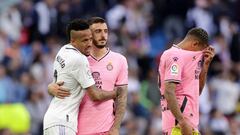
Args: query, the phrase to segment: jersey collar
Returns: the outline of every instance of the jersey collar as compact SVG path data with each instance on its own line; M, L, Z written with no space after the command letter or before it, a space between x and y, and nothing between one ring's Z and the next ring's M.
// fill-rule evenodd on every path
M68 44L65 48L65 49L69 49L77 51L78 53L82 53L72 45L70 44Z
M104 55L99 59L95 58L94 56L90 54L90 58L91 56L94 60L99 62L100 61L104 58L109 54L110 50L111 49L107 48L108 49L105 55Z
M181 48L177 45L173 44L173 47L180 49L183 49Z

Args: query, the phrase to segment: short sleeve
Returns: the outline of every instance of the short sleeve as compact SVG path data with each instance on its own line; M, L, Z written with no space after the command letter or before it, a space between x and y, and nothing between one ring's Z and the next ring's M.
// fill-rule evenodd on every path
M163 68L165 68L164 72L165 70L164 77L164 81L171 82L175 82L180 83L182 78L183 64L183 63L180 57L176 55L172 55L169 57L165 57L165 67Z
M87 61L87 57L86 59L82 58L83 59L75 60L75 62L76 62L73 67L72 71L70 71L72 75L80 84L83 88L87 88L95 84L95 82L91 74L91 71L89 67L89 62Z
M125 57L124 56L121 60L120 71L118 75L117 80L115 84L116 86L127 85L128 83L128 65L127 61Z

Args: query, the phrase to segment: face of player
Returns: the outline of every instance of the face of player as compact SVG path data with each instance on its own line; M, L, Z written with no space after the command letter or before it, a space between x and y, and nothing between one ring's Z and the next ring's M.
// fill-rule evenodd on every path
M107 23L95 23L91 25L90 28L92 32L93 38L93 45L94 45L98 48L104 48L106 46L108 38L108 28L106 24Z
M90 55L91 48L92 44L92 34L90 29L86 29L88 30L78 31L76 31L76 39L74 40L75 44L74 42L76 48L82 53L87 56Z

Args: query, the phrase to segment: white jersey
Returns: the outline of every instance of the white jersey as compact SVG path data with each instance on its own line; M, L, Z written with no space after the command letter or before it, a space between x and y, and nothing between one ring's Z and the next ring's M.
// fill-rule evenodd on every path
M84 96L85 92L84 88L90 87L91 86L95 84L95 83L92 77L91 72L89 68L89 64L86 56L85 56L79 51L71 45L67 44L61 48L56 57L54 63L54 72L55 82L60 81L64 81L64 83L63 87L67 88L69 90L71 94L70 96L63 99L60 99L56 97L53 98L46 113L44 117L44 129L57 125L63 125L73 129L73 130L77 132L77 119L79 110L79 106L83 96Z

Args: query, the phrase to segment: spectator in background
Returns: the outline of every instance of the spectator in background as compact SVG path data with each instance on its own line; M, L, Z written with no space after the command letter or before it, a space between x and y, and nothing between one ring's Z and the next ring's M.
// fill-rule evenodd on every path
M212 132L213 135L226 135L229 131L229 124L226 118L221 112L221 111L216 110L218 109L213 109L211 112L211 116L209 121L210 123L210 128Z
M33 3L34 4L32 0L23 0L20 4L19 9L21 14L22 24L22 29L20 39L21 44L26 45L30 45L28 44L30 39L29 40L31 33L28 33L32 30L29 28L33 25L34 21L32 16L33 16L34 11L34 7Z
M211 89L211 92L214 92L216 96L216 100L214 105L218 111L219 110L222 113L228 116L232 115L235 111L235 110L238 100L240 93L240 87L238 83L236 81L236 74L232 71L225 71L227 72L223 72L216 76L217 77L212 78L209 84ZM219 85L220 84L222 85Z
M6 84L10 82L7 78L6 71L6 70L5 66L1 64L0 67L0 103L6 103L7 101L7 97L8 99L7 93L9 88L5 88L8 87L10 86Z
M6 11L0 14L0 29L8 36L10 40L17 41L18 41L21 35L19 34L21 34L22 26L21 15L17 7L15 6L17 5L13 5L7 9L6 10Z
M187 25L185 25L189 28L196 27L200 27L204 29L208 32L209 36L211 37L215 34L216 30L216 28L214 22L212 13L207 9L209 9L211 5L209 0L195 0L195 7L192 8L188 10L187 15L186 21L187 19ZM203 20L205 21L202 21Z
M157 74L154 69L149 69L146 74L148 74L147 75L146 79L143 80L141 84L141 88L139 92L140 96L140 101L143 106L149 110L153 110L152 109L159 105L160 100L160 94L158 85L157 80L158 79L156 75Z
M136 131L137 135L145 135L147 130L149 119L150 121L150 113L148 109L143 106L140 102L140 97L139 93L134 92L130 94L130 98L132 99L131 102L132 100L130 107L130 108L132 111L135 117L135 121L134 123L136 124ZM127 123L131 125L134 122L132 122Z
M222 67L223 65L223 72L226 72L231 69L232 66L231 59L229 51L229 47L223 35L219 33L220 34L215 35L213 38L212 44L216 50L216 55L221 59L219 60L223 63Z
M8 37L0 28L0 61L2 62L3 61L6 54L5 53L6 48L9 46Z
M129 48L125 45L129 45L129 47L133 46L136 46L139 54L144 55L148 53L149 49L150 46L148 36L149 38L148 32L147 19L146 21L147 16L143 16L145 15L149 15L149 13L141 14L141 13L144 9L144 7L148 5L142 1L134 0L130 1L126 0L121 0L119 3L112 8L106 13L106 17L109 24L109 28L113 30L123 29L122 33L123 32L125 32L128 43L122 44ZM146 10L149 12L152 10Z
M208 83L206 83L204 87L201 95L200 96L200 100L199 105L200 115L199 128L201 132L201 134L207 134L208 132L209 126L208 128L209 116L211 109L212 111L212 106L213 106L211 101L210 94L210 90L208 86Z
M13 134L10 129L4 128L5 129L0 129L0 135L13 135Z
M157 107L153 108L153 112L151 118L150 124L149 135L158 135L162 134L162 114L161 107L159 106L155 106Z
M42 128L43 123L42 122L44 114L45 113L43 107L44 109L42 102L44 101L42 100L43 96L42 93L38 91L34 90L30 90L28 94L27 103L26 101L25 105L30 114L31 118L31 124L30 133L33 135L43 135L43 126Z
M230 25L230 30L232 34L232 37L230 43L229 48L231 59L233 63L233 70L236 72L238 80L240 76L240 52L239 54L240 50L240 40L239 27L236 22L232 22Z
M70 14L71 16L70 11L70 3L66 0L62 0L64 1L60 1L58 4L57 9L58 10L56 18L57 18L56 25L57 23L57 33L62 41L66 41L67 39L65 35L66 33L65 34L65 29L63 28L66 28L68 22L69 22L71 18Z
M55 8L56 0L42 0L44 1L40 1L35 5L34 10L32 17L33 19L31 20L35 22L32 23L32 25L29 30L30 30L30 41L32 41L36 39L43 41L45 41L46 37L50 35L51 34L56 34L56 30L54 26L55 26L56 22L55 23L57 13Z

